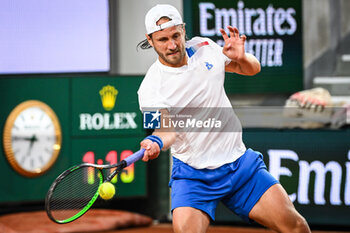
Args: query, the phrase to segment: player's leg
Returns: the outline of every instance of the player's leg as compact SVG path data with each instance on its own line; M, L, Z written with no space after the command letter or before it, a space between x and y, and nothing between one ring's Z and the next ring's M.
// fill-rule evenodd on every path
M175 233L205 233L207 230L209 226L210 222L210 217L204 212L200 210L190 207L179 207L173 210L173 229Z
M251 210L249 214L249 218L261 224L278 232L286 232L290 233L297 232L311 232L307 223L303 217L296 211L293 204L290 200L286 192L280 184L275 184L268 189L261 197L259 200Z
M220 199L230 193L232 183L230 177L230 165L225 165L216 169L195 169L175 158L174 157L173 162L172 176L169 185L171 188L171 206L173 217L173 227L175 232L205 232L208 228L211 219L215 220L215 212Z
M278 232L311 232L305 220L295 209L286 192L279 183L267 170L261 154L250 149L248 149L244 155L238 160L238 165L235 173L232 177L232 187L234 188L234 192L230 195L225 196L222 201L226 206L246 221L253 220Z

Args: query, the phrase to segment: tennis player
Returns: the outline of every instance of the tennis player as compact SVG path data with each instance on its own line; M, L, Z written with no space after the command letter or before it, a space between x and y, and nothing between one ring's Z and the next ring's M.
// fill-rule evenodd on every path
M310 232L307 222L295 209L286 192L276 179L269 174L260 153L246 148L242 140L242 130L236 130L232 132L179 132L175 130L170 130L163 127L155 131L141 142L141 147L147 149L142 160L146 161L157 158L161 150L165 150L171 147L171 152L173 159L172 175L169 184L171 188L171 199L173 219L173 228L175 232L206 232L210 223L210 219L215 220L215 210L220 201L245 221L255 221L278 232ZM188 107L202 109L206 107L232 108L223 86L225 72L233 72L238 74L251 76L260 72L260 63L254 56L245 52L245 35L240 35L237 28L228 26L229 36L222 28L221 31L225 44L223 48L207 38L196 37L186 42L185 26L179 13L173 6L164 4L155 6L148 11L145 18L146 32L146 40L137 45L144 49L153 47L159 57L149 69L138 91L140 110L144 111L151 108L159 110L159 114L169 114L171 107ZM242 127L233 111L230 120L236 126Z

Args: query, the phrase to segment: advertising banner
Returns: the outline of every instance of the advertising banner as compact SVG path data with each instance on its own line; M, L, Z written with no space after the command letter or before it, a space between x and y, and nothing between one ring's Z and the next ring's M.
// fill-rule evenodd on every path
M77 136L126 135L135 135L143 133L142 122L142 115L138 106L137 91L142 79L136 78L122 78L98 77L96 78L76 78L72 80L72 135Z
M350 226L350 148L349 142L350 130L287 130L249 129L244 131L243 135L246 146L262 153L268 170L274 177L278 179L287 192L290 198L299 212L303 215L310 224ZM226 221L233 221L238 219L225 208L221 206L218 210L217 215L218 219Z
M195 36L208 37L223 47L224 43L220 30L221 27L228 32L227 26L230 25L238 28L239 32L247 36L245 48L247 52L253 54L261 63L261 72L257 75L253 77L242 77L238 75L228 74L225 83L225 88L228 93L286 93L299 91L302 87L303 74L302 55L302 0L292 1L266 0L257 1L253 0L225 1L224 0L193 0L189 1L184 1L184 16L186 24L186 29L189 36Z

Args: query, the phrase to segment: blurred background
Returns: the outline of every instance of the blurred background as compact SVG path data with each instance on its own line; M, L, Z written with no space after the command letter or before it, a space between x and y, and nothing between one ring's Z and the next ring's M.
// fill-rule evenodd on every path
M234 74L226 74L225 89L243 125L245 145L263 153L269 170L284 186L296 207L312 227L350 228L350 106L350 0L298 0L290 1L268 0L174 0L170 1L142 0L0 0L0 121L2 149L0 153L0 174L2 181L0 192L0 214L44 209L44 201L46 193L54 179L64 170L73 165L85 162L102 164L115 163L139 148L139 143L149 132L143 129L142 115L138 107L137 90L147 70L157 57L153 49L137 50L136 45L145 38L144 16L149 9L159 3L173 4L180 12L186 23L186 32L189 38L196 36L208 37L222 45L219 29L231 25L238 27L241 34L247 35L246 51L255 55L261 63L262 72L253 77L245 77ZM112 201L100 204L104 208L129 210L148 215L157 220L166 222L171 220L168 183L171 164L169 151L163 153L158 159L147 163L140 162L131 167L114 181L117 188L117 194ZM228 224L245 224L224 207L219 205L216 222ZM288 106L291 111L282 117Z

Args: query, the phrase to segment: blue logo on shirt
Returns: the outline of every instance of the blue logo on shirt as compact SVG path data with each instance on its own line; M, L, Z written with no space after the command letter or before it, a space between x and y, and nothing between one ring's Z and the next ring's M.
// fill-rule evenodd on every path
M147 111L143 112L143 128L146 129L159 129L161 126L161 122L160 118L161 114L158 110L156 111Z
M208 62L205 62L205 64L208 70L209 70L214 66Z

